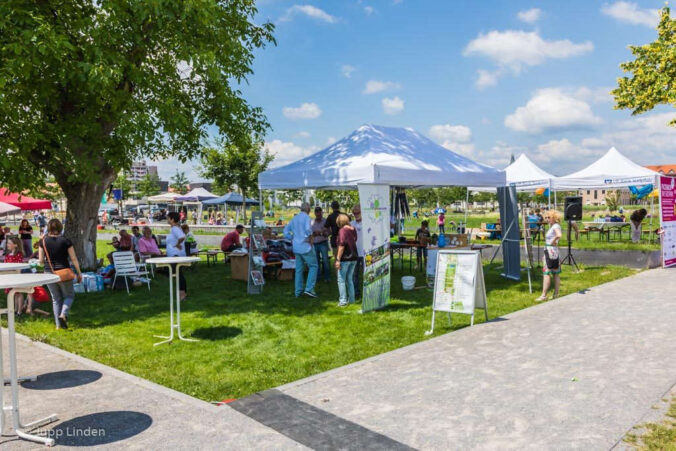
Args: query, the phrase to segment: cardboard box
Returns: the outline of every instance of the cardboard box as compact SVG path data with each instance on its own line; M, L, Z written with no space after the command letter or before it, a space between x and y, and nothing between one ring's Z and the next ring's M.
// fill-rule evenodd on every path
M231 279L236 280L248 281L248 266L249 258L248 254L244 255L240 255L230 254L231 272Z

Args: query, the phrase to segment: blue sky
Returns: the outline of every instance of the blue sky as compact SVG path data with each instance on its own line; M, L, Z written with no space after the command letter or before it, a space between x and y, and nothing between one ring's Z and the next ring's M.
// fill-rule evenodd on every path
M672 107L662 107L642 116L632 117L628 111L615 111L610 93L621 73L618 64L631 58L627 45L649 43L656 38L657 11L664 4L662 0L634 2L552 1L486 1L375 0L306 1L266 0L258 2L258 20L275 22L277 44L257 52L253 75L242 89L249 103L262 107L272 126L265 143L277 157L275 165L286 164L323 148L336 139L340 139L364 123L412 127L454 151L502 169L512 154L526 153L542 168L563 176L597 159L612 145L640 164L676 163L676 130L665 125L676 113ZM178 167L175 161L159 162L161 176L166 179ZM193 180L197 179L193 164L183 167Z

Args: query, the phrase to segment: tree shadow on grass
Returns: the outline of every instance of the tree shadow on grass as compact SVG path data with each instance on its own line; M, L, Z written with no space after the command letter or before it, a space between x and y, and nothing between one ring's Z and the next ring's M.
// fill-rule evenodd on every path
M217 326L213 327L200 328L196 329L190 334L194 338L214 341L223 340L235 337L242 334L242 329L237 327L223 326Z

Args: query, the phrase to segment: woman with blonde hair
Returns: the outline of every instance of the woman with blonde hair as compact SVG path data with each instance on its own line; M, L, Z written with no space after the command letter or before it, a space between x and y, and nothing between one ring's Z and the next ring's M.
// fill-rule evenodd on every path
M339 306L344 306L355 301L355 292L353 278L356 264L358 259L357 240L358 239L356 230L351 224L348 216L341 213L336 219L336 224L338 228L338 234L336 242L337 246L337 251L335 265L337 272L337 277L339 292Z
M535 300L538 302L547 300L547 293L552 283L552 277L554 280L554 293L553 298L559 297L560 277L561 270L558 244L562 236L562 230L560 224L561 216L559 212L554 210L550 210L545 214L545 219L550 226L545 236L544 264L543 269L543 288L541 296Z

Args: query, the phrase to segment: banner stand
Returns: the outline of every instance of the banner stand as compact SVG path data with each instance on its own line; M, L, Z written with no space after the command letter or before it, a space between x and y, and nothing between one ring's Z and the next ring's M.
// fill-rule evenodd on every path
M661 232L660 242L662 251L662 265L664 268L671 267L676 265L676 178L660 176L659 181L660 233Z
M390 190L388 185L370 184L359 184L358 188L360 205L362 214L362 231L363 237L362 242L364 259L363 272L362 307L361 313L384 308L389 304L390 292Z
M487 304L483 267L480 252L471 250L440 250L437 254L437 264L435 274L431 327L425 334L430 336L434 331L436 311L448 313L449 325L452 325L452 313L470 315L470 326L474 325L474 317L476 308L484 310L486 321L488 321Z

